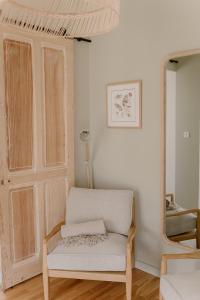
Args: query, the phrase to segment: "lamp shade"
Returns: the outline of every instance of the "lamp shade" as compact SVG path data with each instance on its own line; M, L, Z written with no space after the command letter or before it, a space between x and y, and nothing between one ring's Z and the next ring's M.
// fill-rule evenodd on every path
M119 22L120 6L120 0L8 0L3 2L1 15L0 19L2 23L6 23L11 25L20 27L25 30L45 33L51 35L65 37L88 37L105 33L110 31L117 26Z

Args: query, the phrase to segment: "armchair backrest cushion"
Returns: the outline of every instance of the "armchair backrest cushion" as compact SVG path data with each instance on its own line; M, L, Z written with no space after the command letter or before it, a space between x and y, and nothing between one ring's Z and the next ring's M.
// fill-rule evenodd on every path
M134 195L133 191L125 190L101 190L93 189L75 188L71 188L67 202L66 215L66 224L80 223L83 222L101 219L103 219L108 232L118 233L120 234L127 235L132 222L133 206L133 201Z

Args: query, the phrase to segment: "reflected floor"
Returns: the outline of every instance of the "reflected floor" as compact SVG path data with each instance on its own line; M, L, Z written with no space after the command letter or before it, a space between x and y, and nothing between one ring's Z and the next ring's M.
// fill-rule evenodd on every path
M192 248L197 249L196 246L196 240L195 239L193 240L183 241L179 244L185 245L183 246L188 246Z

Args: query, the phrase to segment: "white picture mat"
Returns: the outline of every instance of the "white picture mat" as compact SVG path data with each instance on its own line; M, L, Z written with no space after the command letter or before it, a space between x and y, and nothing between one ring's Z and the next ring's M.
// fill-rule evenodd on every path
M141 128L141 81L133 81L135 82L117 84L109 85L107 87L107 101L108 127L124 127Z

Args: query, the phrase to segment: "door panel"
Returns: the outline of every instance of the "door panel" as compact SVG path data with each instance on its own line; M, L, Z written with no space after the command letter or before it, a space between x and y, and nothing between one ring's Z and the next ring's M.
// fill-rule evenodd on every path
M13 250L13 263L18 262L30 257L34 256L36 251L36 231L35 233L36 225L35 223L36 219L35 203L34 194L34 190L33 186L31 187L22 188L14 190L11 190L10 194L11 204L11 218L12 216L11 225L12 246Z
M73 41L57 41L55 46L49 38L39 37L34 37L27 33L19 36L15 30L10 28L7 33L0 34L0 55L4 60L4 64L0 69L0 146L0 194L1 248L3 279L3 289L6 289L29 278L41 273L42 269L42 241L45 234L49 232L56 223L62 221L65 216L65 210L68 188L74 184L74 161L73 86Z
M54 227L56 225L62 221L65 220L66 202L67 192L67 182L66 178L59 178L57 179L49 180L49 181L45 183L45 217L46 232L49 233ZM55 248L55 247L57 243L60 238L60 236L58 233L48 244L48 250L50 251Z
M64 178L59 178L61 179L52 180L48 181L45 185L45 196L46 216L46 231L49 232L51 231L53 227L61 221L65 220L65 201L67 192L67 188L66 179Z
M9 208L8 212L9 218L9 232L10 240L7 246L10 250L10 268L11 286L23 281L40 273L41 271L42 238L44 233L43 224L44 207L43 197L44 193L42 184L25 184L13 185L12 182L9 186ZM7 283L5 281L6 288L8 288Z
M33 147L32 143L33 137L33 89L32 66L32 52L31 45L27 43L18 42L6 39L4 42L4 46L5 90L7 113L7 122L9 161L9 170L14 171L28 169L32 168Z
M33 184L26 185L22 184L16 185L9 183L0 188L1 204L1 222L2 227L1 238L1 245L3 285L3 289L6 289L12 286L38 274L41 272L42 238L44 234L43 225L44 208L43 199L44 192L42 184L31 185Z
M49 48L45 47L43 50L44 60L44 67L45 89L45 119L46 141L46 166L50 167L65 164L65 127L64 112L65 114L64 105L64 56L63 51Z

